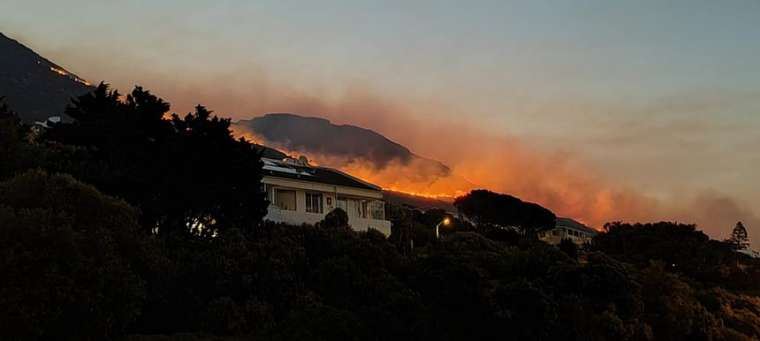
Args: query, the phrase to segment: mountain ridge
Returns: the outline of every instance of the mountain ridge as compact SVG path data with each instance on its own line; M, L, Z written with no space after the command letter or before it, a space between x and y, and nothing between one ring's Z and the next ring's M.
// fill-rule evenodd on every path
M19 116L23 121L28 123L44 120L51 116L62 116L66 106L72 97L78 96L92 90L92 86L85 80L61 66L40 55L20 42L9 37L0 32L0 97L5 97L5 101Z
M441 162L416 155L406 147L373 130L349 124L336 124L327 119L321 117L305 116L293 113L268 113L264 115L235 122L236 126L249 130L253 134L262 138L274 146L297 152L301 152L312 155L327 155L345 158L347 162L358 160L367 161L376 168L383 168L395 162L405 165L415 162L421 162L440 176L448 175L451 171L449 167Z
M325 118L304 116L294 113L278 112L232 123L231 127L235 132L248 131L257 137L252 140L264 157L279 159L300 154L310 157L316 164L342 170L367 181L382 185L387 190L406 190L412 193L449 193L448 188L441 188L440 183L453 180L462 188L468 188L472 185L464 179L455 175L449 167L441 162L417 155L408 148L371 129L349 124L336 124ZM72 99L95 89L87 81L34 51L20 42L0 33L0 97L5 97L5 102L27 124L45 120L51 116L60 116L66 121L70 120L63 112Z

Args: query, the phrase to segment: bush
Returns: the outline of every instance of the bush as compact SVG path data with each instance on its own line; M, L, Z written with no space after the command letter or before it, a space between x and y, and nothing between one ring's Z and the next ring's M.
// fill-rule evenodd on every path
M121 332L139 315L144 296L144 283L134 270L143 266L129 256L147 250L134 233L138 228L137 211L121 201L102 195L95 188L79 183L69 176L49 175L40 171L31 171L0 184L0 271L5 279L0 282L0 335L4 338L39 339L58 338L101 339Z
M566 255L572 259L577 260L578 256L578 248L576 244L571 240L569 239L561 239L559 246L558 244L559 249L565 253Z
M330 212L326 214L324 220L319 223L319 227L323 228L330 229L344 228L349 227L349 219L347 213L343 209L339 208L335 208Z

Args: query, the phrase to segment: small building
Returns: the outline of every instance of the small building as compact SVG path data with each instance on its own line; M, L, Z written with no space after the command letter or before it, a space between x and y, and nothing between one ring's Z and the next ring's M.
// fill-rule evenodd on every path
M741 253L753 258L760 258L760 252L749 248L744 248L746 249L741 249L736 251L736 252Z
M341 208L347 213L351 227L358 231L365 231L372 227L389 237L391 230L391 222L385 219L385 205L381 188L337 170L324 167L311 166L304 157L298 160L289 158L280 160L267 158L261 158L264 164L262 182L270 203L265 220L297 225L306 224L315 224L324 219L327 213L336 208Z
M579 245L582 245L591 241L591 240L597 233L597 231L581 223L569 218L565 218L557 217L555 228L547 231L543 231L539 233L539 239L551 245L556 245L560 243L562 239L568 239Z

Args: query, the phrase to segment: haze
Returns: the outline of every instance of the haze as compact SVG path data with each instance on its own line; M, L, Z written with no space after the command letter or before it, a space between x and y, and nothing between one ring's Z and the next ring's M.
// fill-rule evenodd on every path
M238 119L274 112L295 112L371 128L411 148L418 154L446 162L472 182L540 202L564 215L571 215L597 226L608 220L629 219L650 220L673 219L698 223L715 238L725 237L738 219L746 222L755 246L760 245L760 187L757 173L760 166L760 1L641 1L613 4L608 1L457 1L344 1L299 2L283 1L65 1L4 1L0 5L0 30L91 82L103 80L124 91L139 83L173 103L173 109L183 113L199 102L221 114Z

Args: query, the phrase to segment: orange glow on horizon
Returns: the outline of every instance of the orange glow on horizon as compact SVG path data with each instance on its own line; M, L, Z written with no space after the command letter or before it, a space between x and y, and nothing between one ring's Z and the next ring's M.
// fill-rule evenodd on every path
M449 202L453 202L456 197L466 194L466 192L459 192L455 194L445 193L434 193L418 192L411 190L407 190L402 188L392 187L389 188L383 187L383 190L405 194L413 196L421 197Z
M472 153L469 149L449 151L460 156L449 174L435 174L422 162L390 162L380 167L367 160L355 159L311 153L300 150L288 150L266 140L239 126L233 126L234 135L262 145L272 146L294 158L303 155L309 159L310 164L333 168L392 192L452 203L455 198L466 194L475 189L486 189L515 196L523 200L539 204L551 210L559 217L569 217L599 230L607 221L645 219L655 212L657 204L635 192L611 189L608 185L586 169L576 167L563 161L537 153L531 153L529 149L509 143L484 140L461 145L478 145L482 153ZM497 157L483 157L483 155L497 155Z

